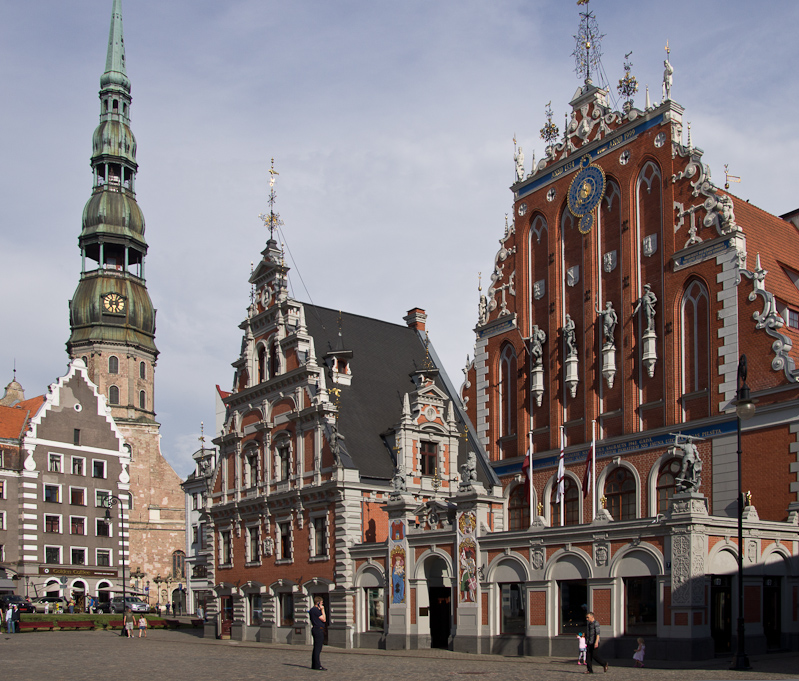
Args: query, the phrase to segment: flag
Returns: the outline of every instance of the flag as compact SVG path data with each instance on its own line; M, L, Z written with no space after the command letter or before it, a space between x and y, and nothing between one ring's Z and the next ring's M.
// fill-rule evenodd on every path
M531 473L530 474L531 460L531 448L528 447L522 466L522 472L524 476L525 488L525 498L529 504L530 499Z
M583 486L583 497L586 499L590 491L591 481L591 466L593 458L594 443L593 440L588 451L586 459L586 466L582 482Z
M563 441L563 437L561 437L561 447L559 457L557 480L557 487L556 502L561 503L565 493L565 450Z

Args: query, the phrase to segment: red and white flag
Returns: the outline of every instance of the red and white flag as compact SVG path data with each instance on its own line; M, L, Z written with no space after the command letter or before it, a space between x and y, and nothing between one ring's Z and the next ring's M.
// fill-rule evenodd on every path
M563 429L561 425L561 445L559 457L557 479L557 485L556 502L561 503L565 493L565 449Z

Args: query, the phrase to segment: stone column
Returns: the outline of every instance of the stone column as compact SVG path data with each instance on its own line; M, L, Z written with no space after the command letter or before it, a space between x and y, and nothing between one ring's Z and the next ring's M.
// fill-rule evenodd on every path
M405 649L410 648L410 623L411 619L410 602L410 591L407 570L409 564L407 532L408 526L407 519L413 507L409 497L404 496L398 499L389 501L384 507L388 514L389 529L386 580L389 593L386 633L386 650Z

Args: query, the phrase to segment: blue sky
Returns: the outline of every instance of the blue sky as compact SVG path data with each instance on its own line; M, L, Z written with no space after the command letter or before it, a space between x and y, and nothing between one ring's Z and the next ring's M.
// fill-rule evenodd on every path
M514 132L530 166L533 150L540 159L545 105L551 100L559 128L578 83L572 57L579 9L574 0L410 1L122 0L128 69L133 86L132 127L138 142L137 198L147 220L147 286L158 310L156 404L164 454L182 476L188 473L201 422L214 423L214 385L230 388L249 291L247 278L267 239L258 214L267 210L269 159L280 173L277 190L294 296L302 300L399 323L408 309L426 308L431 339L454 383L460 386L466 355L473 352L478 272L488 279L512 198ZM0 2L0 224L1 282L0 385L10 381L14 359L28 397L40 393L65 370L69 299L78 281L81 213L90 191L90 142L99 114L99 78L104 68L111 0ZM776 215L799 207L796 191L798 141L793 121L799 97L795 27L799 22L797 2L689 1L630 3L591 0L603 34L603 67L613 86L622 75L623 55L632 50L633 72L643 87L635 102L643 106L645 83L658 102L667 38L675 71L672 98L685 107L694 145L703 149L715 181L723 185L724 164L743 179L732 191Z

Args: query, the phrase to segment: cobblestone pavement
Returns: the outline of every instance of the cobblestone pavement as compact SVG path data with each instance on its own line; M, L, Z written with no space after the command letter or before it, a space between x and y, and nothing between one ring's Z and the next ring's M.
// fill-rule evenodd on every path
M310 648L305 646L270 645L203 639L196 630L175 631L149 630L147 639L125 639L116 632L39 632L0 636L0 656L3 668L13 681L107 681L118 678L128 681L151 681L158 679L173 681L237 681L273 679L346 679L350 681L377 681L396 678L398 673L407 678L427 681L467 679L517 679L574 680L585 671L575 660L562 658L506 658L497 656L461 654L438 650L418 651L386 651L344 650L325 647L321 660L329 671L321 672L310 670ZM749 658L754 670L747 672L734 672L727 669L730 660L720 659L701 663L681 664L653 661L644 669L633 668L631 660L611 660L607 677L599 671L606 681L659 681L799 679L799 653L785 653Z

